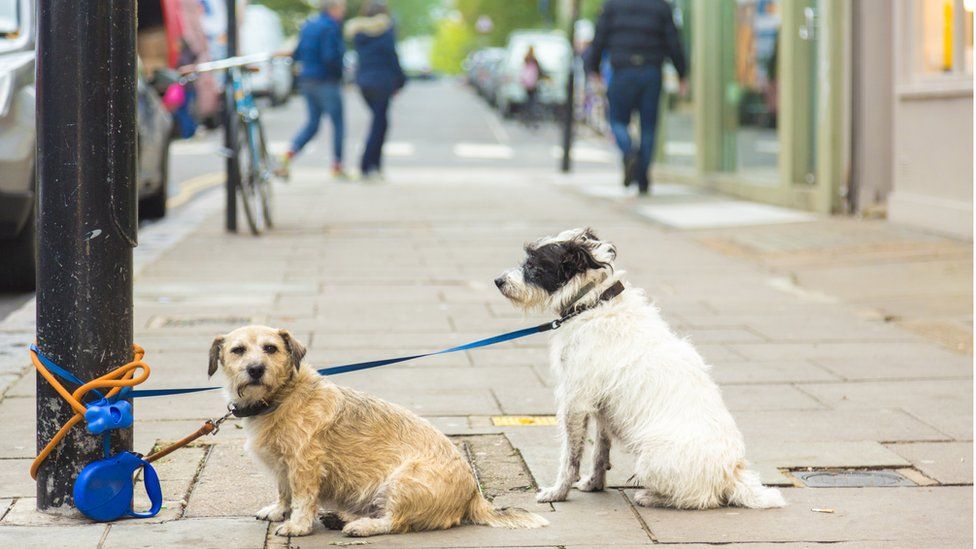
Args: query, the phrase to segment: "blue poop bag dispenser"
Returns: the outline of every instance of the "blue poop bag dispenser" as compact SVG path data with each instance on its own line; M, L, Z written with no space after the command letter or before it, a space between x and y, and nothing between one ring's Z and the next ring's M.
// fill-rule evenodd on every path
M147 518L155 516L162 507L162 492L157 474L151 464L136 454L129 452L123 452L114 456L93 462L84 468L78 476L73 487L74 505L86 516L93 520L102 522L111 521L127 516L139 518ZM152 507L146 512L135 512L132 508L134 490L133 475L139 468L143 468L143 479Z

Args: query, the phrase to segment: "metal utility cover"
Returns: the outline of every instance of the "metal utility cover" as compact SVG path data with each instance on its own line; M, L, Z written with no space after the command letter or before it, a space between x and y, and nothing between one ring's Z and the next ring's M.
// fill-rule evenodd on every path
M815 488L858 487L887 487L918 486L914 482L892 470L848 470L846 471L793 471L791 475L803 481L806 486Z

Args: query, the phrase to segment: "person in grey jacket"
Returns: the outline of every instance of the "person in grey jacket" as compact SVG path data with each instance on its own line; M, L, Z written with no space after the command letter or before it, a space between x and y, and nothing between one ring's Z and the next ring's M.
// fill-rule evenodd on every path
M680 77L682 95L687 91L687 67L683 50L673 19L671 6L664 0L606 0L597 23L594 39L586 63L586 71L596 79L600 79L600 66L606 56L612 68L612 74L607 92L609 107L608 117L613 135L623 157L625 187L637 182L640 194L647 194L650 187L650 168L654 149L655 135L662 78L661 67L665 59L670 59ZM640 115L640 144L635 148L629 132L629 123L635 110Z

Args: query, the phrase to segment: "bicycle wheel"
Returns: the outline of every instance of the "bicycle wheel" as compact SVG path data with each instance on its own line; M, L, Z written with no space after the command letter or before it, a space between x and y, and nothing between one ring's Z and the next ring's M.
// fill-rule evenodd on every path
M259 118L257 118L252 122L252 126L255 136L255 143L257 152L256 156L260 159L260 176L258 182L258 190L260 195L263 218L267 228L273 228L272 205L272 184L275 168L272 157L269 152L267 146L264 129Z
M250 130L250 122L242 118L239 122L237 146L237 157L239 173L238 192L245 218L252 234L259 235L264 227L263 216L263 209L260 203L261 199L258 190L256 165L254 151L249 138Z

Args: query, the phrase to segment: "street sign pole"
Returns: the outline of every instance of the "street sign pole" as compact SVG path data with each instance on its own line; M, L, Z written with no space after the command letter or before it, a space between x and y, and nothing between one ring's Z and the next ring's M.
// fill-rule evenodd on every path
M571 152L573 140L573 130L575 111L575 90L576 68L575 37L575 27L579 17L581 0L572 0L572 9L569 23L568 36L573 53L571 60L566 86L566 95L567 99L564 111L561 169L563 173L571 172Z
M225 81L224 126L224 142L227 153L226 168L226 230L233 233L237 231L237 205L236 194L241 175L239 169L238 156L239 152L234 144L237 133L237 119L233 94L228 77ZM237 0L227 0L227 57L235 57L237 53L238 38L237 13Z
M136 208L136 0L39 0L37 9L36 142L38 197L38 250L36 330L38 345L44 355L87 382L132 360L132 249L136 244L137 213ZM83 427L74 427L41 466L37 476L37 509L52 512L71 511L73 480L84 466L103 457L102 440L87 433ZM36 387L36 432L39 451L75 412L40 375ZM132 450L132 429L111 430L111 451Z

